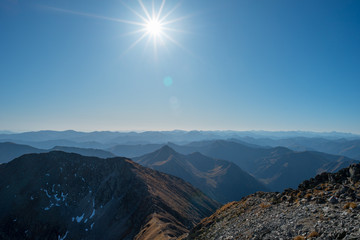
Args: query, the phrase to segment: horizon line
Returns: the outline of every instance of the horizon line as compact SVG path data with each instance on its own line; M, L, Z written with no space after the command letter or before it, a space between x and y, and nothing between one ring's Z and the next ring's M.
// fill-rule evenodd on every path
M1 134L17 134L35 132L47 132L45 131L53 132L69 132L69 131L85 133L103 132L122 133L127 133L134 132L138 133L151 132L173 132L177 131L188 132L242 132L256 132L279 133L304 133L325 134L343 134L356 135L360 136L360 131L359 133L355 132L335 131L337 130L329 131L323 131L301 130L271 130L257 129L245 130L223 129L160 129L137 129L115 130L85 130L65 129L59 130L51 129L29 130L8 130L4 129L0 130Z

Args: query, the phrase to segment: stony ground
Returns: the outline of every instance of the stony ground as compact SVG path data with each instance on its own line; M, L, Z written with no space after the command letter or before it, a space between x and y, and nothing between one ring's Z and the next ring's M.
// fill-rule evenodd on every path
M219 240L224 239L294 239L298 240L305 239L360 239L360 165L354 165L349 168L344 169L335 174L324 173L301 184L297 190L288 189L281 193L257 193L249 196L238 202L233 202L224 206L211 216L205 219L191 231L187 239L204 239L208 240L213 239Z

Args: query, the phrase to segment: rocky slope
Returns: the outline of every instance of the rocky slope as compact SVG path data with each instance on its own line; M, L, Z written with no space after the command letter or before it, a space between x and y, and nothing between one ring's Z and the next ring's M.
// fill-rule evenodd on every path
M61 152L51 152L49 153L25 155L6 164L0 165L0 239L149 239L171 239L186 233L192 226L204 217L211 214L219 205L186 182L178 178L143 167L125 158L114 158L104 159Z
M300 184L297 190L288 189L282 193L264 193L260 192L249 196L238 202L233 202L224 206L211 216L201 221L196 227L192 229L187 239L207 240L214 239L292 239L300 240L303 239L360 239L360 165L353 165L348 168L343 169L336 173L323 173Z
M147 167L169 174L179 177L190 183L212 198L222 203L226 203L239 200L243 197L257 191L265 191L268 189L253 177L244 171L234 163L228 161L207 157L199 153L194 153L186 155L178 153L168 146L167 145L154 152L138 158L134 158L135 161Z

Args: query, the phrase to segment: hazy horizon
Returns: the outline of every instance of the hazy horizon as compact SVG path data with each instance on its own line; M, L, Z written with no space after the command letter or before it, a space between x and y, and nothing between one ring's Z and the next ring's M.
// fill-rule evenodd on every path
M276 133L299 133L299 134L303 133L320 134L318 135L325 134L348 134L353 135L360 136L360 133L349 132L331 131L319 131L297 130L261 130L263 129L257 130L245 130L223 129L166 129L147 129L149 130L144 129L140 129L110 130L87 130L65 129L58 129L60 130L52 129L26 130L20 131L10 130L2 129L4 130L0 130L0 134L8 134L6 133L13 134L35 132L44 132L48 131L53 132L64 132L71 131L85 133L102 132L123 133L136 132L134 133L155 132L177 132L175 131L184 132L227 132L244 133L248 132L253 133L269 133L267 134Z

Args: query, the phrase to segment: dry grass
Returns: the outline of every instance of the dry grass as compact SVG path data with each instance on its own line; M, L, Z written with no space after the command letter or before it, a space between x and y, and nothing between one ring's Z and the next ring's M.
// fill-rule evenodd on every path
M313 196L312 195L311 193L307 193L304 197L305 199L309 199Z
M307 238L312 238L320 236L319 235L319 233L315 231L314 231L310 233Z
M269 203L261 203L259 206L264 209L264 208L268 208L272 205Z
M294 240L303 240L307 239L303 236L297 236L292 239Z
M344 209L351 209L349 208L355 209L357 206L358 205L354 202L348 202L350 203L346 203L343 208Z

